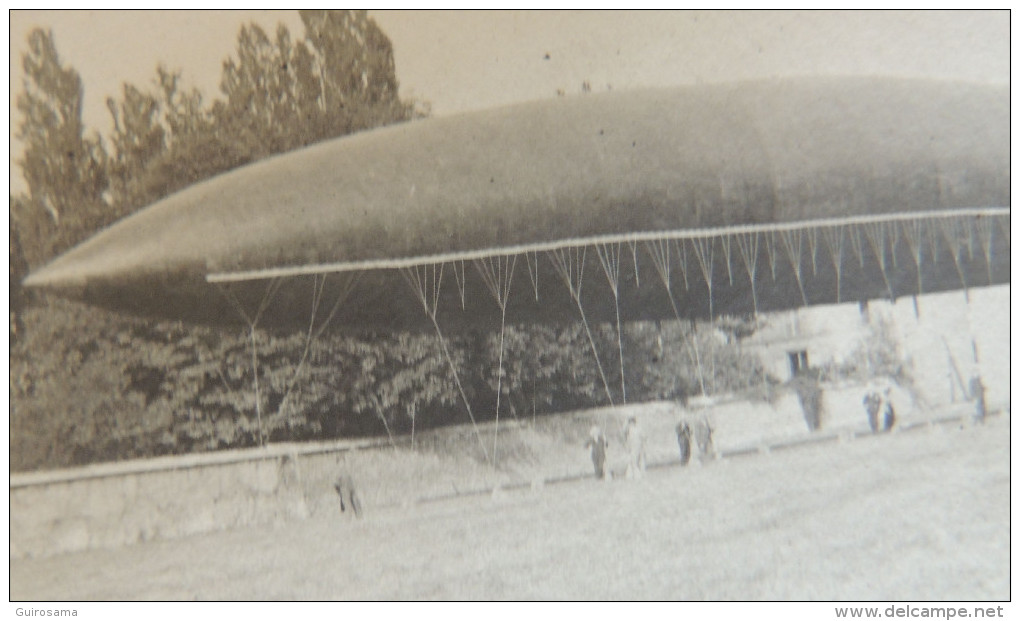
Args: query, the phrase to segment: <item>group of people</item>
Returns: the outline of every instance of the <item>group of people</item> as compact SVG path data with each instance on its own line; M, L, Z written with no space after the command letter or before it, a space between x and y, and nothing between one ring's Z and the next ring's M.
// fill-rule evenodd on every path
M696 446L701 455L708 454L712 449L712 429L706 420L689 421L683 419L674 427L679 449L681 465L686 466L690 461L692 454L692 447ZM646 468L645 436L636 416L630 416L623 429L623 440L626 459L625 478L641 478ZM608 440L602 429L597 425L591 427L585 447L590 449L595 476L600 479L607 480L613 476L607 466Z

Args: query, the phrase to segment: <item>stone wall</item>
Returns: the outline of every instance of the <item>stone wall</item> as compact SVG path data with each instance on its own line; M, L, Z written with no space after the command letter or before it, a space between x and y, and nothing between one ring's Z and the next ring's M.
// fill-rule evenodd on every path
M404 437L395 446L386 441L315 443L121 462L56 471L12 475L10 485L10 558L36 557L178 537L254 524L284 523L340 510L332 485L342 473L354 476L367 513L388 507L409 505L423 500L490 491L499 486L535 485L542 482L591 476L591 465L583 441L590 425L599 424L610 433L610 466L621 473L625 468L620 432L627 417L638 414L647 442L649 463L664 464L679 458L674 427L680 418L705 417L713 427L715 448L723 455L811 438L796 393L784 392L771 402L718 399L683 408L674 403L656 403L597 409L550 418L536 426L520 423L499 424L500 465L494 469L480 457L479 445L494 447L493 425L479 425L480 439L470 426L420 433L413 451ZM884 390L885 386L823 386L822 427L814 436L868 432L862 397L868 390ZM946 416L946 411L915 407L907 391L891 385L899 423L906 426ZM957 404L953 415L966 416L973 411L973 404Z

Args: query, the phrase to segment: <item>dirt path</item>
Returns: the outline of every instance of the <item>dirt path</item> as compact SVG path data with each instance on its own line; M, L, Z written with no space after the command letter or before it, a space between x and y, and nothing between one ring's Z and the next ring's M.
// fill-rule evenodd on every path
M12 600L230 599L859 599L876 600L1009 599L1009 420L1003 415L980 427L926 429L842 443L835 442L714 462L700 468L651 470L643 480L605 483L588 480L492 497L472 497L375 512L355 523L332 515L276 528L252 528L126 548L10 563Z

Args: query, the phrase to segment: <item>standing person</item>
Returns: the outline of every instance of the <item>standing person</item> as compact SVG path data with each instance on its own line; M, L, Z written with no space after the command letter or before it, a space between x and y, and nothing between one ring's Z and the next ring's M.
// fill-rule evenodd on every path
M873 433L878 431L879 423L879 413L882 403L882 399L877 391L871 391L863 398L862 403L865 407L867 414L869 426Z
M975 420L979 423L983 423L986 415L985 388L981 379L980 375L976 375L970 379L970 389L971 395L975 400Z
M627 478L641 478L645 469L644 438L636 416L631 416L626 425L624 434L626 447L628 453Z
M355 517L361 518L361 502L355 486L353 478L348 474L342 474L334 484L334 488L340 499L340 506L341 512L346 512L348 508L352 510Z
M608 444L608 442L602 430L597 426L592 426L585 447L591 449L591 457L596 477L603 480L607 479L607 473L605 466Z
M713 430L707 418L703 414L700 419L695 421L693 428L693 434L699 453L699 460L703 460L705 457L714 453L714 448L712 436Z
M689 463L691 455L691 439L692 431L688 421L681 421L676 427L676 432L680 454L680 462L683 467Z
M892 401L891 388L885 389L884 402L885 406L883 411L882 430L885 431L890 431L895 424L895 412Z

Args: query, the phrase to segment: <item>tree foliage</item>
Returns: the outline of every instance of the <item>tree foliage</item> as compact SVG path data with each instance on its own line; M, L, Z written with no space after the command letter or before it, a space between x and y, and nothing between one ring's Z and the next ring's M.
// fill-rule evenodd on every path
M97 461L257 446L260 438L273 442L406 434L470 421L441 342L432 333L352 333L328 330L315 340L302 333L257 333L261 420L256 415L253 369L248 330L226 330L121 316L70 302L53 301L50 307L30 308L24 317L28 328L11 348L11 466L15 470L76 465ZM507 325L504 336L502 382L498 382L499 333L495 330L460 334L447 344L476 420L493 420L497 385L502 389L501 420L527 421L541 415L607 403L583 325ZM703 359L717 361L709 383L721 392L740 391L762 370L755 357L743 353L738 343L725 342L707 323L693 328L685 321L635 324L624 325L629 402L684 398L699 392L696 374L684 349L691 331L700 333ZM595 326L597 347L609 365L616 347L614 325ZM607 370L608 377L618 377L618 368Z
M28 51L21 56L24 73L23 90L15 100L20 117L15 135L24 144L24 153L18 161L28 187L28 194L18 201L14 224L25 222L24 228L35 235L19 235L23 244L39 245L28 252L29 256L46 258L69 247L106 223L104 192L107 186L107 155L101 138L95 133L87 135L82 120L83 85L79 74L72 67L62 64L51 31L36 28L28 36Z
M13 221L31 266L37 265L121 217L196 182L265 157L354 132L423 116L426 107L400 99L392 46L388 38L364 11L315 10L301 12L305 35L295 42L287 28L280 24L271 38L257 23L243 26L238 34L235 55L224 62L221 81L222 97L207 102L199 91L182 87L182 74L160 65L149 88L124 83L120 94L105 101L113 122L108 151L100 135L86 132L82 120L83 85L78 72L61 61L51 32L37 28L28 37L28 51L21 56L26 78L16 104L21 117L16 136L25 144L25 156L18 162L28 184L29 194L12 199Z

